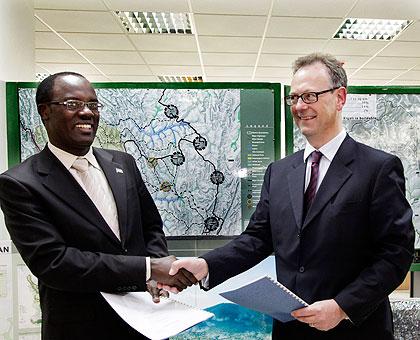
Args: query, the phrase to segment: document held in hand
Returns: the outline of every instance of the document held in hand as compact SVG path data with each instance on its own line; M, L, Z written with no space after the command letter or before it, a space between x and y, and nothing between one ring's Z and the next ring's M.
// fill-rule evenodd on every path
M276 319L282 322L286 322L296 319L289 314L296 309L308 306L308 304L283 285L268 276L264 276L237 289L220 293L221 296L235 303L250 309L258 311L267 314Z
M177 334L215 315L214 314L193 307L169 298L161 298L160 303L153 303L151 295L147 292L132 292L121 295L100 292L105 299L121 318L140 333L153 340L159 340L168 338Z

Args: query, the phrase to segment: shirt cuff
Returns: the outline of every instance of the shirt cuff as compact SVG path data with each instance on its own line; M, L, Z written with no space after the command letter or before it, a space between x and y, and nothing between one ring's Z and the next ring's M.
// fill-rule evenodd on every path
M203 278L200 282L202 287L206 289L210 288L209 287L209 272L206 277Z
M150 257L146 257L145 259L146 263L146 283L151 277L151 268Z

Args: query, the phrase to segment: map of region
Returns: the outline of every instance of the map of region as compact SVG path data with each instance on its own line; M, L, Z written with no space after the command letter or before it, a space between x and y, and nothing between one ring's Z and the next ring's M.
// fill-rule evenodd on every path
M376 112L367 115L362 113L358 116L352 111L350 115L343 111L344 126L349 135L358 141L378 149L397 155L403 163L406 180L406 196L413 209L414 215L413 220L416 230L416 240L415 247L420 249L420 147L419 143L420 115L420 95L414 94L378 94L376 97ZM294 147L295 151L304 148L305 144L304 139L298 130L295 125L294 130ZM350 98L355 95L349 95Z
M161 214L164 224L165 235L170 236L238 235L241 231L241 189L238 174L241 167L240 122L239 118L240 104L240 89L130 89L97 89L98 99L104 106L94 146L126 151L134 156L143 178ZM34 99L35 89L19 89L19 102L21 138L21 156L22 160L41 150L47 141L47 134L37 113Z

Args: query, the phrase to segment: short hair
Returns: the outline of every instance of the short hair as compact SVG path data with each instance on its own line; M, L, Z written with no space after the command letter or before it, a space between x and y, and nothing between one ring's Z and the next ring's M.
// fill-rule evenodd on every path
M65 71L66 72L61 72L50 75L40 82L40 83L37 88L36 95L36 103L37 107L40 104L50 102L52 99L52 93L54 85L56 78L71 75L86 79L83 75L80 74L75 72Z
M333 56L329 54L319 53L313 53L308 55L300 57L293 63L293 75L301 68L305 66L311 65L315 63L321 63L325 66L329 73L333 88L334 87L347 87L347 76L343 66L344 63L338 60Z

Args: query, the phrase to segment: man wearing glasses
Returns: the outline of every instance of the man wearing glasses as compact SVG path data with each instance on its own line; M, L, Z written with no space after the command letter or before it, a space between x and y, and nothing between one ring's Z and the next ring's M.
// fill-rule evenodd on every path
M290 105L294 120L307 141L305 149L271 164L267 169L259 202L246 230L231 242L196 259L174 261L170 274L185 267L210 288L252 267L274 252L276 261L277 280L311 305L291 313L297 319L287 323L273 322L273 339L393 339L393 322L388 296L404 279L411 263L414 249L414 229L412 223L412 211L405 197L405 183L402 163L396 156L371 148L352 139L343 128L341 114L347 95L347 77L341 63L330 55L312 54L297 59L294 65L290 95L285 97L286 104Z
M125 153L91 147L98 127L101 106L91 85L81 74L66 72L49 76L39 84L36 95L38 110L50 140L44 150L0 175L0 203L11 238L29 268L38 278L40 301L42 313L42 339L58 340L63 339L141 339L145 338L123 322L102 297L100 292L120 293L149 290L155 302L159 302L160 291L147 281L163 281L182 290L196 282L192 274L185 271L174 277L168 275L169 267L176 257L168 256L166 240L162 228L162 220L137 168L134 158Z

